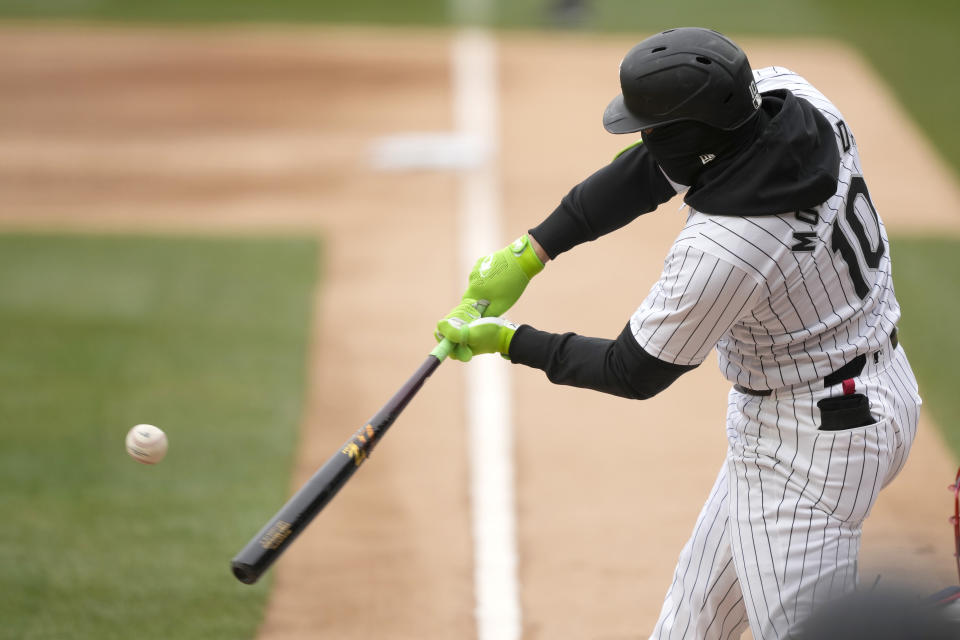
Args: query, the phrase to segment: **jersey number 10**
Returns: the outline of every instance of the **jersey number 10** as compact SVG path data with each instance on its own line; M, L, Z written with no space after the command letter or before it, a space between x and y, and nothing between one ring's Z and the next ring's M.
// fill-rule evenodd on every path
M866 298L870 290L863 273L863 265L872 270L878 268L885 251L880 231L879 217L872 203L863 176L854 176L851 181L843 217L854 237L854 243L841 227L839 214L834 221L831 240L831 249L839 254L846 264L857 295L862 299ZM875 238L868 237L868 232L857 212L858 201L866 205L860 209L870 220L870 232Z

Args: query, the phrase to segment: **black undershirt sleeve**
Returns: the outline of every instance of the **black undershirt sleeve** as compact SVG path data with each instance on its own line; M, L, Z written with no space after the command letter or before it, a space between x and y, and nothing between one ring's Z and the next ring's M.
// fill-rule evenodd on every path
M642 143L625 150L608 165L600 169L572 189L562 200L559 206L541 223L528 231L545 250L551 259L581 243L594 240L629 223L641 215L652 211L675 195L676 192Z
M540 331L528 325L520 325L511 342L509 355L512 362L544 370L550 382L595 390L631 399L647 399L665 389L681 375L696 367L668 363L649 354L636 342L628 323L616 340L585 337L572 333L558 334Z

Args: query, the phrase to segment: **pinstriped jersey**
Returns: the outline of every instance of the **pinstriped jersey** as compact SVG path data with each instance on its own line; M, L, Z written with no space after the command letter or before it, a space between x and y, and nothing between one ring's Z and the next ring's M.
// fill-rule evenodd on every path
M631 318L630 327L641 348L659 359L682 365L698 365L715 346L722 372L728 380L755 389L773 389L821 379L856 356L878 349L888 338L900 314L891 279L890 254L886 232L868 192L854 138L840 111L821 93L800 76L779 66L753 71L761 93L783 88L813 105L831 124L840 154L839 183L835 194L819 206L784 214L757 216L708 215L690 208L686 222L668 254L661 277Z

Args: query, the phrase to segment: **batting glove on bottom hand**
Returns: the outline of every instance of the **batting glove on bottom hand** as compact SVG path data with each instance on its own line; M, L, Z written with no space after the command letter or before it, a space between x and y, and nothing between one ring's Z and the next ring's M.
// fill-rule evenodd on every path
M460 305L454 308L448 315L438 322L435 336L438 342L449 337L454 346L450 353L451 358L465 362L469 361L473 353L467 345L461 343L461 329L471 322L480 318L485 308L485 304L472 299L464 298ZM450 337L456 335L456 339Z
M464 324L459 317L449 317L441 321L437 331L456 345L451 352L450 357L465 362L469 361L473 355L492 353L500 353L504 358L509 359L509 347L518 325L499 317L480 318Z

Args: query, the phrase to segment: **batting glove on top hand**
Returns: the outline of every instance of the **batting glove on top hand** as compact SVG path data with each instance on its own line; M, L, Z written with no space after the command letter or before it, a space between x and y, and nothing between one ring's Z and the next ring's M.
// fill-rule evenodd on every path
M498 317L479 318L467 323L462 323L459 318L454 317L441 321L440 334L456 344L449 357L465 362L469 361L473 355L492 353L500 353L504 358L509 359L509 347L518 325Z
M487 306L482 316L499 316L506 312L519 298L532 277L544 269L544 264L536 254L527 235L519 238L511 245L477 260L468 278L469 285L461 298L475 300Z

